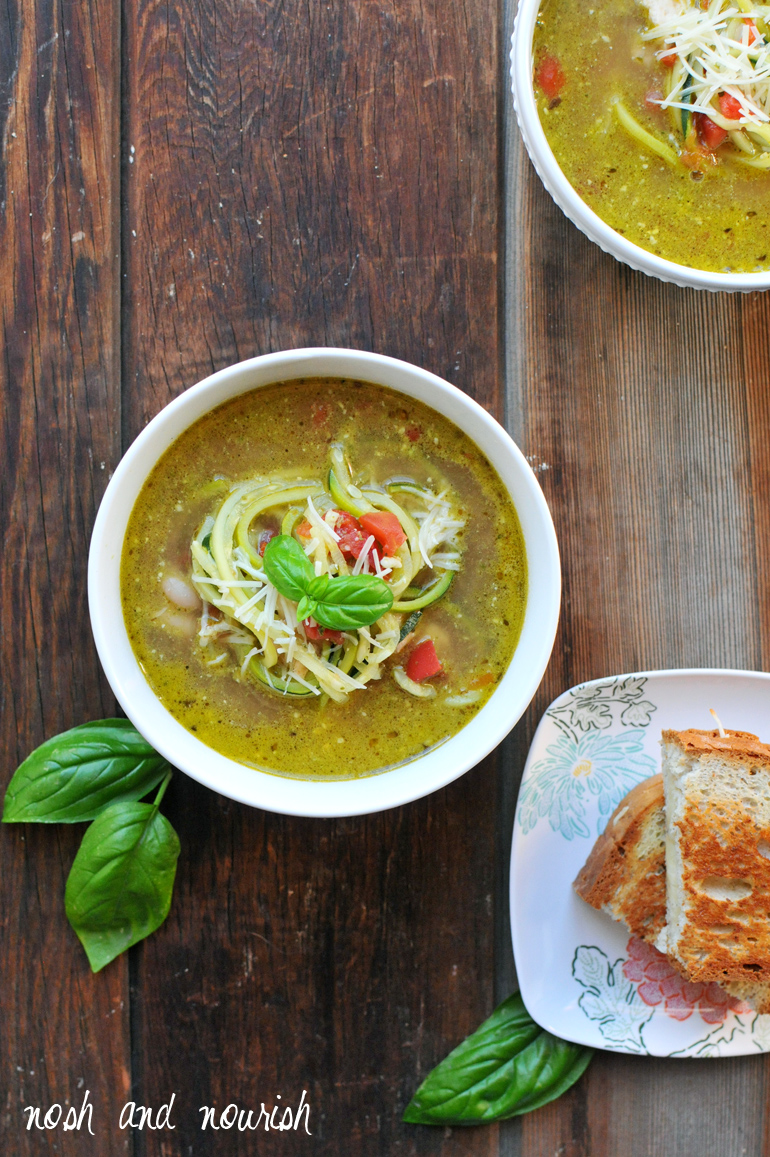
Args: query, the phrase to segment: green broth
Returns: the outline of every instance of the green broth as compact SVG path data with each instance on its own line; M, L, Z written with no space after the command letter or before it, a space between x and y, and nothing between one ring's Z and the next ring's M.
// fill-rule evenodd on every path
M662 66L654 59L654 46L642 44L641 34L649 25L646 8L632 0L609 0L593 10L561 0L542 0L534 38L534 65L547 53L560 61L566 80L557 104L536 88L541 123L558 164L577 193L602 220L639 247L681 265L719 272L758 272L770 269L770 174L751 170L734 161L734 147L728 143L717 151L718 163L695 176L683 164L669 165L630 137L612 114L612 101L619 96L635 119L660 140L667 141L671 126L668 113L645 104L645 96L662 85Z
M312 379L271 386L231 400L194 424L165 453L146 481L129 519L121 565L123 613L131 644L150 685L169 711L204 743L241 763L283 775L309 779L358 777L402 763L445 741L464 726L486 701L509 664L520 633L526 601L527 567L519 519L498 476L472 441L445 418L421 404L375 385L331 379ZM211 667L185 615L171 613L161 585L167 573L189 574L190 541L205 516L215 510L231 484L259 475L294 469L305 478L326 477L331 442L342 442L351 461L378 481L404 474L422 484L455 491L466 518L463 564L447 595L424 613L417 635L431 635L445 667L436 699L416 699L397 686L391 674L392 660L384 664L382 678L351 694L346 703L285 697L241 678L231 662ZM446 705L445 697L462 692L474 683L483 689L480 701L461 707Z

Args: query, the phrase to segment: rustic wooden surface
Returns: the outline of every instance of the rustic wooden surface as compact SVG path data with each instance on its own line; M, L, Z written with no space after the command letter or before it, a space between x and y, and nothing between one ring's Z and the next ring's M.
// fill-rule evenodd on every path
M562 619L551 663L522 728L516 729L512 763L519 771L541 712L557 694L582 680L625 671L714 666L767 670L770 653L768 598L770 395L768 388L768 331L770 295L713 295L661 284L618 264L580 234L549 199L526 157L506 90L505 181L506 188L505 333L508 426L536 469L553 513L562 553L564 588ZM654 1060L601 1053L571 1094L500 1134L504 1157L650 1157L654 1155L756 1157L770 1153L770 1059L762 1057L701 1061Z
M421 1077L515 985L507 915L507 865L516 787L532 731L549 700L573 682L625 670L688 665L767 666L770 638L768 298L700 295L653 282L618 265L579 235L548 199L527 161L513 124L505 66L511 13L479 0L301 5L294 0L129 0L11 1L0 9L0 259L2 431L2 777L46 735L114 710L89 638L84 564L95 508L121 451L168 400L212 370L257 353L306 344L350 345L402 356L446 376L503 418L532 461L553 510L564 561L564 611L554 657L530 711L498 755L440 794L386 815L332 822L282 818L245 809L177 776L167 800L183 846L171 916L157 934L94 978L63 916L62 889L79 831L15 826L1 830L0 1125L4 1152L180 1157L258 1152L251 1134L199 1132L200 1105L296 1103L306 1088L313 1133L262 1137L259 1153L510 1157L770 1154L769 1065L762 1057L716 1062L667 1062L602 1054L576 1089L548 1109L498 1127L448 1131L402 1126L399 1115ZM91 1089L96 1135L25 1132L22 1106L79 1101ZM126 1099L157 1106L175 1093L174 1132L120 1131L116 1119Z
M120 449L118 172L119 124L118 10L110 0L69 7L12 0L0 8L0 322L2 329L0 364L0 504L3 532L0 556L1 656L0 663L0 737L3 785L20 759L45 738L86 719L113 713L113 702L91 645L85 591L86 554L93 517ZM63 913L63 887L81 834L72 828L6 827L0 837L0 1091L0 1129L3 1153L54 1151L44 1138L24 1135L24 1104L81 1103L86 1087L106 1112L122 1105L130 1090L127 969L113 968L98 982L90 977ZM70 1133L56 1139L62 1154L81 1152ZM109 1152L126 1153L126 1138L118 1133Z

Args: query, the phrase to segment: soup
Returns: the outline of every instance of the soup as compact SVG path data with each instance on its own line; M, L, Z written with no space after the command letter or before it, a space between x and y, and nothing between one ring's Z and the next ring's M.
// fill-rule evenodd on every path
M761 272L770 268L769 212L770 208L770 49L765 22L751 5L729 6L729 0L715 0L708 8L673 0L651 0L648 6L633 0L610 0L588 8L561 0L542 0L534 38L534 81L541 123L558 164L578 194L609 226L643 249L682 265L717 272Z
M447 419L423 405L377 385L326 378L280 383L231 399L186 430L157 463L139 494L128 524L121 562L121 594L126 629L142 670L160 700L182 725L215 750L254 768L300 778L355 778L408 761L454 735L486 702L508 666L518 640L526 604L527 568L522 532L511 500L496 473L474 443Z

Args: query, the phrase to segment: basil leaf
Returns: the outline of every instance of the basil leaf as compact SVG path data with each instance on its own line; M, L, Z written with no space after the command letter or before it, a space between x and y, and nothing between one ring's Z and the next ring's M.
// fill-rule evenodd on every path
M370 625L392 608L393 602L392 592L383 580L373 575L359 575L334 577L319 600L313 615L317 622L327 628L342 630Z
M307 588L307 595L312 599L317 600L322 598L331 580L331 576L327 573L312 579Z
M99 814L87 830L68 877L65 893L65 911L86 952L93 972L97 972L121 953L157 929L169 912L180 842L170 822L159 812L157 800L153 803L117 802Z
M383 580L373 575L342 576L332 577L325 575L316 577L313 566L296 540L290 536L278 535L269 542L264 552L264 569L270 583L283 595L298 603L298 619L302 621L311 616L324 627L341 630L370 625L393 606L393 595Z
M314 568L299 544L293 537L286 535L277 535L267 544L263 559L264 570L271 584L284 596L298 603L307 590L308 586L316 578Z
M298 622L303 622L314 616L317 605L315 600L304 595L297 605L297 609L296 614Z
M30 754L17 769L7 789L2 822L78 822L92 819L109 803L140 799L154 788L168 771L169 765L144 739L126 719L105 719L81 725L48 740Z
M593 1056L593 1049L564 1041L545 1031L531 1019L518 992L504 1001L478 1029L455 1049L431 1072L415 1094L404 1114L404 1122L439 1125L471 1125L505 1119L531 1111L559 1097L581 1076Z

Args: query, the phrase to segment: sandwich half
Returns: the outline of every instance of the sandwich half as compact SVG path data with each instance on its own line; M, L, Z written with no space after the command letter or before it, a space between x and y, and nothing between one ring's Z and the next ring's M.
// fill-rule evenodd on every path
M656 945L666 926L665 814L663 776L658 774L636 785L623 799L613 813L574 883L575 890L590 905L609 914L612 918L625 924L634 935Z
M770 747L750 733L688 730L662 732L662 762L666 807L666 883L667 911L666 950L688 980L717 983L761 1012L770 1012Z

